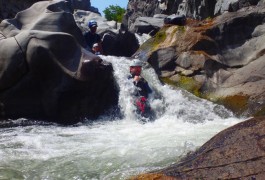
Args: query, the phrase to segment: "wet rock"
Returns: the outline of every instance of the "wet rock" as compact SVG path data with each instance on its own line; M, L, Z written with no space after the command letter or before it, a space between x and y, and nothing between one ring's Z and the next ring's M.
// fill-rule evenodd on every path
M167 168L148 174L144 174L131 178L135 180L152 179L173 179L177 180L182 179L265 179L265 172L264 168L265 158L265 117L254 118L238 124L222 131L212 138L196 151L190 154L180 162Z
M0 30L3 37L0 42L0 101L3 107L0 114L6 118L18 118L22 117L26 118L50 121L66 124L72 124L81 120L85 117L96 117L117 104L117 91L112 72L113 70L111 65L104 62L97 56L85 50L82 46L84 46L84 39L80 30L76 25L73 17L69 10L68 4L63 1L56 2L44 1L35 4L28 9L17 14L17 16L13 19L1 21Z
M170 79L174 79L173 85L179 86L184 88L199 96L224 105L238 115L243 115L248 116L265 114L264 107L265 92L264 77L264 32L263 28L265 15L264 6L259 5L241 11L230 13L226 13L214 19L210 19L202 21L187 19L187 24L184 26L165 26L152 38L142 45L136 53L142 60L147 61L151 64L159 75L163 71L171 71L180 74L182 78L171 78L167 76ZM196 82L195 76L203 76L200 81ZM197 88L189 88L193 86ZM203 78L206 81L202 82Z

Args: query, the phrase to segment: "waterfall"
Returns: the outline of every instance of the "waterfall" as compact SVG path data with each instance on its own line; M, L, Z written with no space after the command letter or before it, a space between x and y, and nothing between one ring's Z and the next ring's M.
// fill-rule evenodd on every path
M104 116L100 117L97 122L91 123L88 119L87 123L82 123L72 126L67 127L55 125L35 125L23 127L13 127L0 129L0 178L5 179L103 179L109 180L126 179L131 176L140 173L163 168L175 163L187 153L195 150L217 133L226 128L241 121L233 116L233 114L221 106L217 105L205 100L198 98L187 92L180 89L175 89L167 85L162 84L157 77L153 69L147 65L143 68L142 76L146 79L153 90L153 93L149 99L151 107L154 111L157 118L153 121L143 123L134 112L135 108L132 103L133 97L134 86L127 77L129 73L129 59L123 57L105 56L101 56L103 60L112 63L114 70L114 75L120 90L119 99L119 106L123 115L122 118L118 117L115 119Z
M157 118L159 118L155 120L173 119L182 122L198 123L202 123L206 121L211 121L215 119L220 119L224 118L233 117L233 114L222 106L214 104L210 102L196 97L189 93L182 90L177 90L167 85L163 85L159 80L155 72L147 63L143 70L142 75L147 81L152 88L153 92L149 100L152 108L156 114ZM131 105L133 104L133 92L135 88L132 81L128 80L127 76L129 75L129 64L130 60L123 57L114 57L111 56L107 57L103 57L104 60L109 62L113 64L114 69L114 73L120 89L119 100L119 105L125 115L125 119L135 119L133 112L135 109L135 107Z

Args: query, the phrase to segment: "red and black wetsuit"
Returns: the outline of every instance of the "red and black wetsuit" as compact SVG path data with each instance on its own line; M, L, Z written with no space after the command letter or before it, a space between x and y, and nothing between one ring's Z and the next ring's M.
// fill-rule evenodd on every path
M137 82L133 82L136 87L136 91L134 95L135 95L136 99L135 100L135 104L137 108L137 113L141 114L141 116L147 118L151 118L152 116L152 114L149 102L148 103L148 99L147 99L149 94L153 92L152 91L150 87L145 79L141 77L139 81ZM134 75L130 75L129 78L129 79L133 79L134 77Z

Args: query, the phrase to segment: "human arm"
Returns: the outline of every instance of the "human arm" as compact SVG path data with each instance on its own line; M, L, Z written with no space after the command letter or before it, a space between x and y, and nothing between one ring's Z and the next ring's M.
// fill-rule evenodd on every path
M141 96L145 96L147 99L148 95L148 94L152 93L152 89L150 87L148 83L145 79L140 76L135 76L133 81L135 86L138 88L138 91Z

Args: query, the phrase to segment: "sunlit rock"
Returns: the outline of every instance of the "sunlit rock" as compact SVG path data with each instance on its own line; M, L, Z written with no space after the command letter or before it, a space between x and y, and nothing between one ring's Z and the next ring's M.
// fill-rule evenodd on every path
M265 138L265 120L263 116L262 118L254 118L231 127L219 133L207 142L195 152L190 154L179 163L158 171L130 178L134 180L155 179L170 179L174 180L187 179L264 179L265 177L264 163L265 153Z
M259 5L251 8L246 8L247 11L240 11L232 13L226 13L214 19L208 19L203 21L199 21L188 19L185 26L165 26L152 38L143 44L135 54L138 57L144 61L148 61L154 68L159 75L162 75L164 81L174 85L182 87L199 96L224 105L238 115L243 115L248 116L264 114L265 99L264 58L264 29L263 20L265 16L264 6ZM171 71L172 73L162 74L162 71ZM200 77L199 83L196 77ZM167 74L172 74L172 77Z

